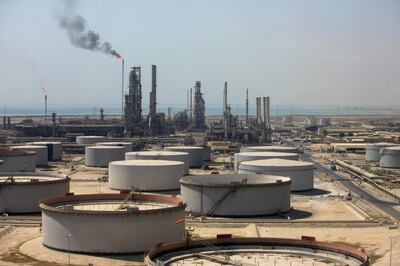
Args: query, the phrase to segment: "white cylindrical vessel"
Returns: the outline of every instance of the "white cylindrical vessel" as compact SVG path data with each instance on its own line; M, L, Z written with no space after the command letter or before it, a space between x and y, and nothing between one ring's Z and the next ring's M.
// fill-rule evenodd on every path
M272 146L265 145L267 146L252 146L242 147L240 151L241 152L280 152L297 153L299 152L298 148L294 147L284 146L270 145Z
M10 148L13 150L19 150L32 151L36 153L36 166L44 166L48 165L48 151L47 146L28 145L24 145L22 146L11 146Z
M174 242L181 240L185 230L184 220L185 216L185 203L177 197L166 195L153 195L136 193L132 195L128 194L94 194L72 195L47 199L42 201L40 205L42 212L42 240L44 246L60 250L83 253L113 254L142 252L147 250L159 243Z
M155 160L127 160L125 161L117 161L109 164L109 188L117 190L127 190L138 189L142 191L151 191L170 190L179 189L179 180L184 174L185 167L183 162L177 161Z
M140 152L130 152L125 154L125 160L157 160L178 161L183 162L185 166L185 170L184 173L187 174L189 173L189 153L185 152L163 151L142 151Z
M85 148L85 164L86 166L95 167L107 167L111 161L119 161L124 159L124 153L125 155L124 147L118 146L90 146Z
M381 148L380 153L380 157L379 166L381 167L396 168L400 168L400 146L397 146L393 147Z
M367 144L366 147L366 161L375 162L379 162L380 158L380 149L385 147L389 147L396 146L396 145L397 144L381 142L383 143L375 143Z
M37 142L32 142L31 145L46 146L47 146L48 154L48 161L58 161L62 160L62 146L61 142L54 142L41 141Z
M77 144L86 145L95 144L99 142L104 142L106 138L102 136L77 136L76 138L76 142Z
M170 147L165 147L164 150L167 151L184 152L189 153L189 167L198 167L202 166L204 157L204 149L203 147L189 146L172 146Z
M235 172L237 172L239 168L240 163L245 161L249 161L265 159L275 159L273 158L282 159L295 160L299 160L299 155L295 153L291 153L271 152L242 152L238 153L234 153L234 168Z
M293 160L281 159L263 159L265 160L246 161L241 163L239 167L238 174L249 174L253 173L270 175L285 176L290 177L292 182L291 185L291 191L300 191L309 190L314 188L314 164L310 162L297 161Z
M181 185L181 194L187 205L186 211L204 215L227 216L256 216L273 214L286 212L290 210L290 178L286 177L278 176L257 175L253 174L223 174L219 175L209 175L187 176L183 177L180 181Z
M4 161L0 166L0 172L35 172L36 166L36 152L31 151L17 150L0 150L0 160Z
M31 213L40 212L39 203L40 200L48 197L52 197L65 194L69 192L69 178L59 175L36 173L33 172L29 173L14 173L0 173L0 213Z
M124 149L125 153L133 151L132 150L132 143L128 142L100 142L95 144L97 145L95 146L119 146L124 147Z

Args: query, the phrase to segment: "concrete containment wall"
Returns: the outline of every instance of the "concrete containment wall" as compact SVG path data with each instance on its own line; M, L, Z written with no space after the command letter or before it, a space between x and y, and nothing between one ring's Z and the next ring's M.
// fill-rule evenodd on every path
M44 166L48 165L48 151L47 146L29 145L25 145L21 146L10 146L11 150L17 150L32 151L36 153L36 166Z
M97 167L106 167L108 166L110 162L115 161L123 160L125 152L124 147L120 146L90 146L85 148L85 164L86 166Z
M180 181L181 185L181 194L187 205L186 211L204 215L227 216L255 216L273 214L280 212L286 212L290 210L290 178L278 176L234 174L224 174L222 175L212 175L190 176L183 177Z
M203 147L189 146L173 146L171 147L165 147L164 150L167 151L184 152L189 153L189 167L198 167L202 166L204 157L204 149Z

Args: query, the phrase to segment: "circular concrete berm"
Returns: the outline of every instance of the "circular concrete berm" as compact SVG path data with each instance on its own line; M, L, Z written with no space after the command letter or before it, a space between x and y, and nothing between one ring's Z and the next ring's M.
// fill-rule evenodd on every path
M0 173L0 213L31 213L40 212L39 203L40 200L48 197L52 197L65 194L69 192L69 180L66 176L31 172L31 173L26 172L22 173Z
M274 152L241 152L239 153L235 153L234 156L234 168L235 172L237 172L239 168L241 162L265 159L271 159L275 158L279 159L298 160L299 160L299 155L295 153Z
M253 174L257 173L270 175L287 176L291 178L291 191L300 191L309 190L314 188L314 164L310 162L297 161L293 160L281 159L265 159L263 160L245 161L240 164L238 172L240 174Z
M24 145L20 146L11 146L11 150L17 150L32 151L36 153L36 166L44 166L48 165L48 150L47 146L27 145Z
M290 201L290 187L291 181L288 177L264 175L246 174L220 174L212 175L185 176L180 180L181 186L181 194L187 205L186 211L198 214L210 216L226 216L230 217L239 216L256 216L267 215L286 212L290 210L291 206Z
M273 145L267 146L269 145L266 145L262 146L252 146L242 147L240 151L241 152L282 152L297 153L299 152L298 148L294 147L284 146Z
M76 138L76 142L77 144L86 145L95 144L99 142L103 142L107 139L103 136L77 136Z
M205 157L205 152L203 147L191 146L173 146L169 147L165 147L164 150L167 151L184 152L189 153L189 167L198 167L202 166L204 157Z
M397 145L392 143L380 142L382 143L375 143L367 144L365 148L366 148L366 161L373 162L379 162L380 158L380 149L386 147L391 147Z
M184 163L185 167L185 174L188 174L189 170L189 153L185 152L162 151L161 151L143 151L139 152L134 152L126 153L125 156L125 160L160 160L175 161L179 161Z
M0 165L0 172L35 172L36 166L36 152L31 151L19 150L10 150L0 149L0 159L4 163Z
M174 190L179 189L179 180L184 174L184 169L185 167L183 162L162 160L127 160L125 161L117 161L109 164L109 188L117 190L128 190L137 189L141 191L151 191Z
M395 168L400 168L400 146L394 146L396 147L391 147L381 148L380 151L380 158L379 165L380 167Z
M108 167L109 163L113 161L119 161L124 159L124 147L118 146L87 146L89 147L85 147L85 164L86 166L95 167Z
M123 194L93 194L71 195L45 199L39 204L42 211L42 227L43 245L59 250L84 253L110 254L142 252L161 242L175 242L181 240L185 229L184 221L185 215L185 203L175 196L159 195L121 193Z
M100 142L95 144L97 145L95 146L120 146L124 147L124 149L125 153L133 151L132 150L132 143L130 142Z

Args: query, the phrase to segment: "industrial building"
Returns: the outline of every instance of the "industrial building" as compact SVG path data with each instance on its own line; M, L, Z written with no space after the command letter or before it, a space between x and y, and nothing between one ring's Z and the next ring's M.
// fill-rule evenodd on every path
M185 223L176 224L177 221L184 219L186 206L183 201L176 197L164 195L151 195L135 193L124 193L120 194L96 194L70 195L49 198L39 203L42 210L42 226L43 244L47 247L59 250L83 253L112 254L143 252L161 242L175 242L181 240L184 233Z
M143 128L142 105L142 95L141 72L141 67L133 67L129 75L129 91L127 95L125 95L125 133L127 136L138 135L142 135L144 131Z
M271 159L276 158L278 159L299 160L299 155L295 153L277 152L242 152L238 153L234 153L234 168L235 172L237 172L241 163L241 162L265 159Z
M238 171L239 174L252 174L258 173L262 174L271 175L286 176L291 178L291 191L300 191L309 190L314 188L314 164L310 162L306 162L293 160L281 159L266 159L262 160L248 161L241 162Z
M19 172L17 173L0 173L0 212L3 213L19 214L28 213L35 213L40 212L39 203L40 199L62 195L69 192L69 178L61 175L27 172Z
M125 148L121 146L89 146L85 148L85 165L91 167L108 167L109 163L113 161L117 161L124 160L125 152Z
M180 181L181 185L181 194L187 205L186 211L195 214L207 216L257 216L288 212L291 208L290 201L290 187L291 181L289 177L250 174L212 174L210 175L188 176L183 177Z
M205 102L203 97L203 93L201 91L201 81L196 81L195 85L194 102L193 117L194 115L194 128L197 129L204 129L205 127Z

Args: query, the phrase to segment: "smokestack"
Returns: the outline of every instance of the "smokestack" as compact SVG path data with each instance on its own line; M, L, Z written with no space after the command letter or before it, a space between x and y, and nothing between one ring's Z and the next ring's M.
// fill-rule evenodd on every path
M122 96L121 105L121 115L123 118L124 114L124 59L122 59L122 73L121 88L122 92L121 90L122 95L121 98Z
M190 121L192 121L192 115L193 110L192 106L193 108L192 103L192 88L190 88L190 113L189 111L190 115Z
M153 119L155 117L156 113L156 85L156 75L157 67L156 65L152 65L152 90L150 93L150 115Z
M260 125L262 121L261 120L261 97L257 97L256 100L256 121L257 125Z
M264 122L264 126L265 130L269 130L270 128L270 98L268 97L263 97L264 113L263 112Z
M248 94L248 89L246 89L246 123L247 125L249 121L248 120L249 107Z
M228 119L227 96L227 82L224 83L223 98L223 119L224 135L225 139L228 138Z

